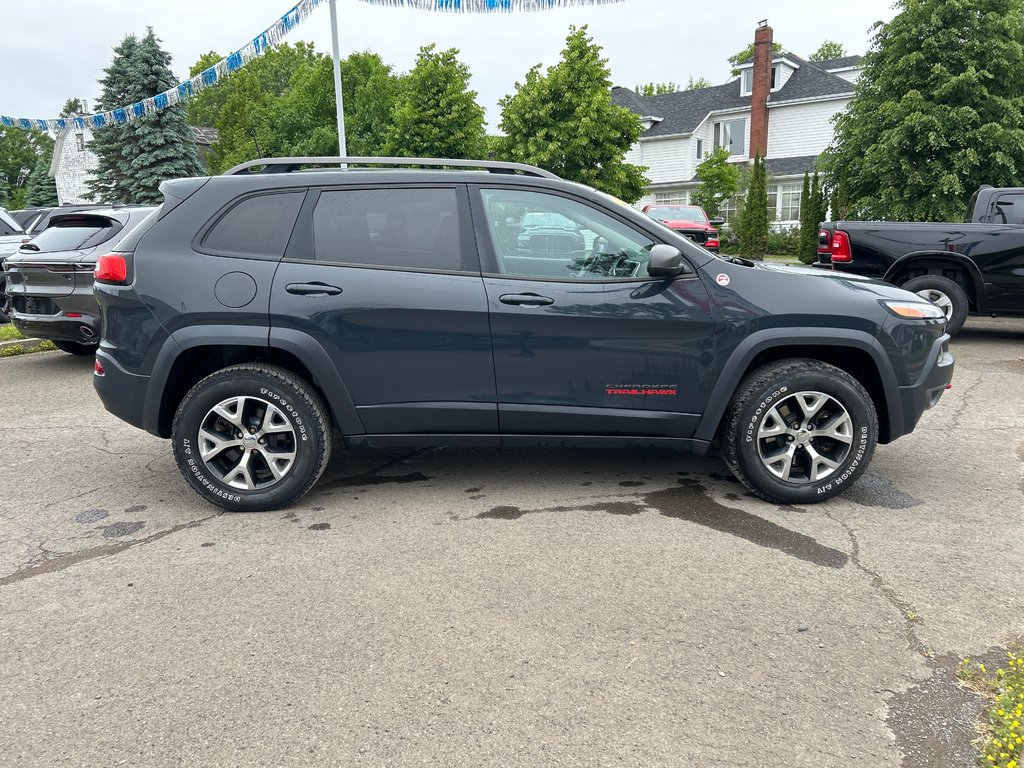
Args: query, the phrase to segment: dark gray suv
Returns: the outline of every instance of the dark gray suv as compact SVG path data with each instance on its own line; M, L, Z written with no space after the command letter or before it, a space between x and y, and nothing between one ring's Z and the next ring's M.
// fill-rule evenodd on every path
M754 493L771 501L805 503L828 499L851 485L867 466L876 447L912 431L924 410L936 404L954 373L942 312L918 297L882 282L716 256L618 200L529 166L475 161L363 158L288 158L245 163L222 176L168 181L163 206L96 265L96 283L104 330L96 360L95 386L108 411L172 443L176 460L187 481L208 500L232 510L263 510L290 504L310 490L328 463L334 431L352 448L455 445L658 446L703 454L717 438L728 466ZM522 247L524 231L554 219L569 236L549 237L540 251ZM414 170L356 166L420 166Z

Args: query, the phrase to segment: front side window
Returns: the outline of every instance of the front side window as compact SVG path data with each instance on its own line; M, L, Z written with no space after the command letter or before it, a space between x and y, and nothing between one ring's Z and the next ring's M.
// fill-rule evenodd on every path
M577 201L550 194L516 190L486 189L481 191L498 270L502 275L549 279L589 281L646 278L652 240L599 210ZM541 226L531 226L538 218L550 223Z
M313 213L313 239L315 259L325 261L382 267L447 271L464 271L459 234L458 204L455 189L396 189L358 189L327 191L321 193Z
M234 256L279 259L283 255L304 197L304 191L292 191L280 193L263 194L243 199L219 219L203 240L203 247L211 252Z
M724 147L728 149L731 156L741 155L745 154L745 118L714 123L714 148Z

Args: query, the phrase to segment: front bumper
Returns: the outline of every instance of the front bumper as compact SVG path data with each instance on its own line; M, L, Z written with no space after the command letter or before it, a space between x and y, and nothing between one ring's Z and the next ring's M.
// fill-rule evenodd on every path
M892 439L913 431L925 411L935 406L945 391L949 388L953 377L955 362L948 348L950 336L944 334L935 343L929 356L929 362L924 368L917 382L911 385L899 388L903 415L902 431L895 432L902 425L893 425Z

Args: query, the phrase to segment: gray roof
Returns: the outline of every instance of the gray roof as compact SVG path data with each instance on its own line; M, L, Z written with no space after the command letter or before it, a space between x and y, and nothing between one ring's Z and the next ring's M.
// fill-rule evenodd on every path
M627 88L615 87L612 91L613 102L643 116L654 116L663 118L642 135L646 138L692 133L711 112L749 108L752 96L741 96L739 79L722 85L649 97L644 97ZM801 66L789 78L783 87L769 96L769 104L805 99L852 96L853 84L825 70L821 63L809 62L787 52L786 57ZM855 56L831 61L845 61Z
M782 158L770 158L766 160L766 169L769 177L801 176L806 172L812 173L814 169L814 163L818 159L817 155ZM695 183L701 181L696 175L689 181Z
M858 66L864 57L856 55L838 58L813 62L820 67L830 71Z

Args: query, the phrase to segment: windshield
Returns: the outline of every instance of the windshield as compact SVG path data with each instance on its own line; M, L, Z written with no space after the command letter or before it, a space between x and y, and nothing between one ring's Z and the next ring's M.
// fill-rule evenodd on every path
M707 220L703 211L701 208L692 206L655 206L648 209L648 215L659 220L679 220L705 224Z
M32 251L51 252L77 250L97 245L104 242L114 235L121 227L120 223L107 217L84 215L80 216L65 216L52 220L49 226L27 244Z

